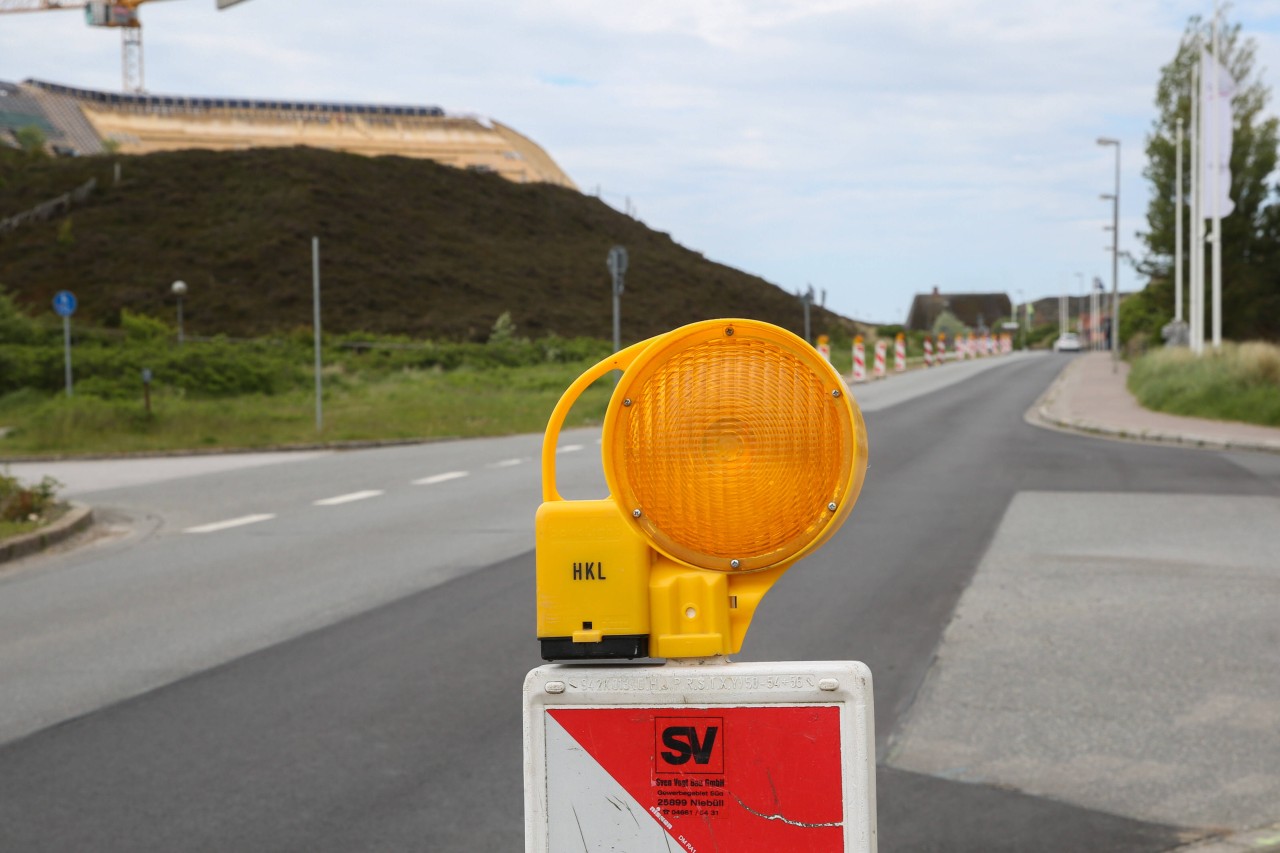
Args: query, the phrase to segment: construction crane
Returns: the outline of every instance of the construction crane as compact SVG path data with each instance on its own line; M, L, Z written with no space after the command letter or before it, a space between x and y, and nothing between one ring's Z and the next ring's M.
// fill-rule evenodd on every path
M85 9L86 23L91 26L116 28L120 29L122 38L122 58L123 88L126 93L140 93L144 91L144 73L141 22L138 15L138 7L153 0L120 0L116 2L95 2L91 0L0 0L0 14L80 9ZM245 0L216 0L217 9L223 9L237 4Z

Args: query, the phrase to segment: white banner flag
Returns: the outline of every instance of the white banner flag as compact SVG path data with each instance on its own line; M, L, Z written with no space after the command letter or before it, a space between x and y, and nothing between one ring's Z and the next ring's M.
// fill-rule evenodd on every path
M1204 218L1223 217L1233 213L1234 204L1230 197L1232 175L1230 169L1233 135L1233 115L1230 102L1236 91L1236 83L1227 70L1211 54L1203 53L1202 58L1200 84L1201 93L1200 128L1202 170L1200 187L1204 201L1200 212ZM1215 172L1217 181L1217 197L1215 200Z

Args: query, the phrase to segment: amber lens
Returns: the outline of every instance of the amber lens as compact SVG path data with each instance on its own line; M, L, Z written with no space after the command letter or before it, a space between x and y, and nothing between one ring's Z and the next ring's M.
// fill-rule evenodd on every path
M802 339L771 325L747 321L717 321L678 329L642 355L624 377L610 410L617 420L606 425L606 475L615 496L660 549L681 562L727 571L761 569L778 564L807 547L832 523L842 521L861 481L852 474L857 451L850 406L838 375Z

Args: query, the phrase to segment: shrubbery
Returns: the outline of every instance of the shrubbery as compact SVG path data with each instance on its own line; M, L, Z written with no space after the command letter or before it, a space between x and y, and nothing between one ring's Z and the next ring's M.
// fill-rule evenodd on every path
M72 355L75 393L108 399L125 399L140 396L143 370L150 369L154 388L197 397L226 397L248 394L272 395L310 386L314 355L310 329L281 338L234 341L223 338L176 343L173 329L159 319L124 311L119 332L75 331ZM403 337L354 333L325 339L322 356L326 371L343 376L381 377L397 371L512 368L547 363L570 363L603 358L612 350L604 340L550 336L538 340L516 337L510 324L502 324L487 343L416 341ZM53 393L65 387L63 339L16 311L11 301L0 291L0 396L28 388Z
M1198 357L1185 348L1164 348L1153 351L1134 361L1128 380L1129 387L1143 406L1175 414L1251 422L1271 426L1280 426L1280 347L1260 342L1241 344L1225 343L1219 351L1210 350Z
M0 529L5 529L11 525L33 525L49 520L51 515L60 508L56 492L62 485L52 477L45 477L38 484L29 485L6 473L0 473Z

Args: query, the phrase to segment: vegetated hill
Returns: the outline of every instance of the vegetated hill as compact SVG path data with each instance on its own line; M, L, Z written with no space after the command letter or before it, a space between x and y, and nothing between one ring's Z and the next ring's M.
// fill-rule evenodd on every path
M612 300L605 258L611 245L623 244L631 255L621 316L624 344L697 320L728 315L757 318L802 332L803 314L798 298L756 276L714 263L598 200L568 189L540 184L522 185L417 159L360 156L303 148L227 152L185 151L140 156L37 161L18 152L0 150L0 220L97 176L99 189L69 214L0 234L0 283L31 311L48 313L54 292L71 289L80 301L76 320L113 327L124 309L172 320L176 311L169 285L180 278L190 286L183 309L187 334L241 337L310 327L312 315L311 237L321 240L322 325L331 332L366 331L448 339L486 339L497 317L509 310L520 335L612 337ZM812 332L850 333L853 322L814 306ZM111 168L121 162L123 181L114 185Z

